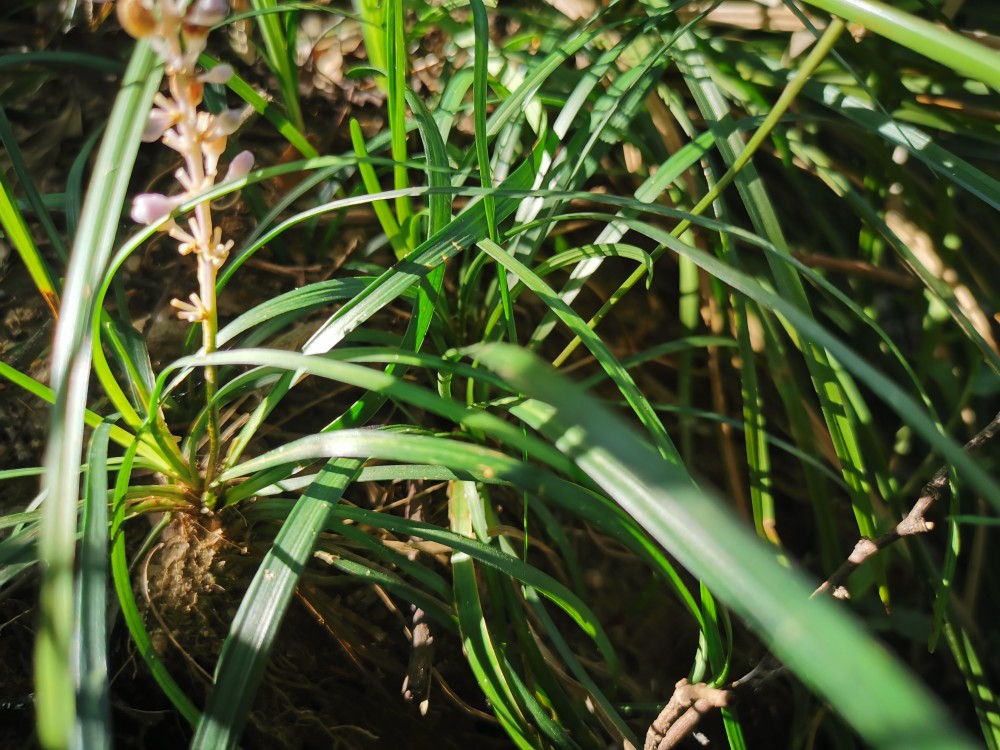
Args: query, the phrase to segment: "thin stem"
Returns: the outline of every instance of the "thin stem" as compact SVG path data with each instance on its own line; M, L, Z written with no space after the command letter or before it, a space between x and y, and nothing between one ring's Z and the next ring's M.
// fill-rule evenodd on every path
M948 487L949 467L946 465L941 467L924 486L918 499L907 514L893 529L874 540L863 537L857 542L853 551L837 570L812 593L813 597L830 591L835 598L846 599L849 595L844 584L851 573L876 554L905 537L927 532L933 529L934 524L926 520L926 516L932 507L945 493ZM965 445L964 450L968 452L976 449L1000 433L1000 412L990 422Z
M214 495L208 489L214 477L217 467L220 449L219 441L218 408L214 401L217 390L217 368L208 364L204 369L206 405L208 410L207 431L209 443L209 454L205 472L205 493L206 507L214 506ZM216 350L216 337L218 329L217 307L215 303L216 275L216 267L210 260L199 256L198 271L199 286L204 312L204 318L202 322L202 331L203 349L206 354L210 354Z
M197 242L193 250L198 260L197 274L201 312L202 347L205 354L215 352L218 327L217 305L215 296L217 269L214 259L216 240L210 203L206 201L196 207L190 225L192 235ZM207 175L205 168L205 155L201 147L203 134L198 122L198 102L195 97L200 98L201 85L187 73L179 72L170 79L172 93L183 114L178 130L182 142L185 146L183 154L190 183L188 190L193 193L202 192L214 183L215 174ZM218 410L214 402L217 389L217 369L210 365L205 368L205 395L208 412L207 429L209 452L205 469L203 499L205 507L211 510L215 499L209 489L216 472L220 448L219 441Z

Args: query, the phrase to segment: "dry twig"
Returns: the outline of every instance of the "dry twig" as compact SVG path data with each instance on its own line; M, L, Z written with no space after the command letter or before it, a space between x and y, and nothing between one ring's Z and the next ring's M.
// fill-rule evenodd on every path
M926 519L927 513L947 489L949 466L942 466L924 486L918 499L906 516L890 531L874 540L863 537L859 540L851 554L837 570L813 592L812 597L831 591L834 598L845 599L850 597L844 583L851 573L868 559L903 537L927 532L933 529L934 524ZM966 452L976 449L1000 432L1000 412L990 422L963 447Z
M711 710L727 707L733 696L731 691L710 687L704 683L692 684L685 678L676 683L674 692L667 704L649 728L643 750L669 750L693 731L700 719Z

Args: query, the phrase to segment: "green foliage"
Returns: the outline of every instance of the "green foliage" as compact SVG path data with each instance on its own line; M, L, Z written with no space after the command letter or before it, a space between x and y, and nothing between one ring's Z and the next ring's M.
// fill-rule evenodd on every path
M59 307L50 388L12 364L0 363L0 376L52 405L41 504L3 508L0 587L40 572L35 676L38 736L46 749L111 745L109 576L133 650L203 748L238 747L293 604L318 579L377 589L395 613L417 610L467 664L466 704L486 707L516 747L635 747L679 678L731 691L767 650L794 674L795 709L786 710L789 747L867 745L889 748L972 748L973 713L986 746L1000 748L987 630L1000 611L986 538L1000 502L988 449L972 456L961 439L990 423L1000 367L989 311L1000 305L994 279L1000 184L983 152L1000 141L995 125L998 53L907 10L848 0L808 2L845 20L786 8L812 50L790 55L786 33L727 27L681 3L610 4L573 23L549 6L520 11L483 4L356 3L370 66L344 72L383 98L375 128L361 107L332 142L303 97L296 53L305 12L333 18L330 8L255 0L244 21L279 88L278 104L262 95L249 68L228 81L227 97L258 112L252 137L302 155L220 184L123 240L118 234L145 120L163 75L147 42L137 43L116 99L85 189L81 157L66 176L64 235L25 163L0 103L0 131L18 181L0 175L0 222L43 297ZM253 265L304 257L324 272L277 295L258 295L219 329L214 352L177 333L167 362L133 323L124 268L153 237L209 198L218 212L242 190L252 224L217 276L219 294L245 294ZM201 535L250 553L232 621L216 635L207 696L164 655L148 580L149 561L173 539ZM623 559L621 588L650 591L688 648L650 696L631 640L604 622L608 608L587 572ZM951 470L949 517L929 534L884 549L846 582L854 603L809 598L861 538L890 532L941 463ZM748 703L722 712L730 748L754 746ZM364 239L348 258L340 232L352 210L364 214ZM415 88L430 38L437 38L435 86ZM941 640L948 655L906 659ZM45 66L68 60L34 53L22 62ZM844 20L874 32L854 42ZM399 504L370 502L403 486ZM892 630L891 651L872 628ZM215 417L223 426L215 461Z

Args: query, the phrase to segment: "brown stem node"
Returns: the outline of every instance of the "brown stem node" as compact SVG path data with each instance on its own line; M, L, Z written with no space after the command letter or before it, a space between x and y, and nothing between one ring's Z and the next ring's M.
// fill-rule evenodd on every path
M676 683L674 692L667 704L651 725L647 733L643 750L669 750L677 745L681 740L692 732L702 716L715 709L723 708L729 705L733 695L731 691L708 686L704 683L691 684L685 677Z

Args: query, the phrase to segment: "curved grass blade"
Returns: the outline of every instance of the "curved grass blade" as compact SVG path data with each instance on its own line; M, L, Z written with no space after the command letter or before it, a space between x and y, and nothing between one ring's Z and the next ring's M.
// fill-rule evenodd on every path
M508 444L571 474L572 465L543 441L525 435L515 426L494 415L480 409L466 408L455 402L442 399L435 393L388 373L333 359L274 350L239 350L231 352L216 352L210 355L184 358L174 363L170 368L182 368L209 363L220 365L248 364L273 367L325 377L345 383L416 406L443 417L474 432L486 431ZM227 505L245 499L247 490L242 484L227 496ZM160 376L159 385L152 396L159 403L161 385L170 372L168 368ZM224 482L230 471L220 475L219 481Z
M1000 488L975 460L971 459L954 440L940 432L936 418L927 415L923 407L891 380L873 367L860 356L795 306L776 294L766 290L750 277L689 246L669 238L671 249L694 260L698 265L720 280L746 295L764 307L780 314L800 334L811 339L828 350L836 361L868 387L874 394L895 411L935 448L940 451L950 465L982 493L984 498L1000 510ZM659 230L649 227L653 236L667 240Z
M451 608L442 601L428 596L424 592L405 582L401 577L390 572L383 568L363 559L352 560L341 557L324 560L330 567L362 580L367 584L380 586L402 598L409 604L413 604L423 610L428 617L432 618L450 632L457 633L458 628L455 615ZM420 567L419 563L411 567ZM366 536L362 531L360 536ZM405 561L406 556L400 556ZM381 551L386 551L383 546Z
M558 606L575 621L584 633L594 640L609 665L616 669L618 660L611 644L590 608L566 587L547 574L524 562L514 555L472 538L463 532L447 531L434 525L359 508L340 506L333 511L333 517L352 520L402 534L409 534L445 545L501 572L533 588Z
M905 47L921 54L961 74L985 82L1000 93L1000 54L984 45L897 8L874 0L804 0L809 4L827 11L849 21L860 25Z
M148 415L150 394L155 378L145 341L130 323L119 320L102 310L102 331L123 372L132 396L132 400L140 409L144 416Z
M40 556L44 563L40 594L41 620L35 654L37 725L41 744L48 750L61 750L70 744L76 715L69 646L72 634L74 538L77 525L76 507L79 494L79 469L90 363L89 323L94 289L111 252L133 164L147 114L160 81L155 64L155 56L147 43L137 43L111 116L93 174L70 261L52 355L52 383L56 399L51 416L51 429L46 458L45 486L49 497L44 506L39 543Z
M46 206L34 183L32 176L19 147L4 108L0 104L0 140L4 145L7 155L10 160L26 198L45 234L59 258L64 264L67 260L67 251L61 235L57 230ZM8 185L4 184L4 192L9 193Z
M27 523L23 529L16 530L0 542L0 590L10 582L17 579L23 573L34 567L38 563L37 547L38 523Z
M413 113L424 148L427 163L426 170L428 185L439 189L430 191L427 198L429 219L427 226L427 237L433 236L443 229L452 218L451 197L447 190L451 185L451 170L443 135L438 125L422 99L407 89L406 99Z
M384 22L384 4L376 0L353 0L353 5L361 22L363 39L368 59L374 68L384 71L388 69L385 45L385 34L381 32ZM385 89L385 83L384 76L378 76L376 80L380 88Z
M154 647L142 615L139 610L134 596L126 551L124 524L126 516L125 502L133 466L136 442L126 452L115 484L110 532L111 544L111 574L123 617L136 649L149 669L151 674L163 692L186 721L194 727L197 723L201 714L173 679Z
M50 388L19 372L5 363L0 362L0 377L4 377L25 390L50 404L55 404L55 394ZM169 471L169 466L161 457L153 446L143 442L139 449L139 454L158 471ZM127 447L135 441L135 435L114 424L111 428L110 438L121 447ZM102 423L103 417L89 410L84 410L83 422L90 427L96 427Z
M349 333L412 286L419 283L432 272L462 251L465 247L481 238L485 219L480 202L469 207L438 233L413 250L410 254L371 283L364 292L351 299L323 324L302 348L308 354L324 353L336 346ZM274 386L252 415L240 437L234 442L225 464L230 465L238 459L252 435L298 379L290 374ZM537 169L540 152L536 148L503 183L500 189L513 190L524 189L529 185ZM342 417L352 424L363 424L382 403L374 401L368 403L358 402ZM503 219L516 209L516 199L502 195L497 202L497 215ZM413 335L414 349L423 341L417 330L409 326L408 335ZM425 316L418 316L418 325L430 325Z
M893 382L800 309L779 295L765 288L752 278L714 257L677 239L658 227L619 217L633 228L678 254L691 259L700 267L716 278L765 308L779 314L782 324L828 350L833 358L895 412L929 443L967 480L971 482L995 508L1000 509L1000 489L976 461L971 459L954 440L942 434L931 417L927 416L920 404ZM722 229L751 244L764 246L759 238L732 227L727 227L702 219L700 223ZM657 213L668 213L661 209Z
M481 431L494 436L517 450L572 476L575 472L567 459L549 446L489 413L479 409L466 409L387 373L350 366L325 358L283 352L246 350L239 352L217 352L207 357L190 358L173 363L175 367L185 367L211 361L218 365L231 364L252 364L285 367L323 377L327 377L385 394L444 417L473 431ZM614 507L603 505L598 496L587 493L586 489L561 480L547 486L544 479L536 479L535 483L524 487L564 507L620 541L665 575L681 600L699 621L701 616L697 606L684 584L667 559L649 544L637 527ZM287 471L276 478L254 479L243 481L227 494L227 503L232 504L261 491L277 482L280 489ZM228 470L219 476L219 482L229 481L249 470L257 471L257 464L251 462ZM267 463L258 476L271 477L267 472L300 459ZM434 358L411 354L404 360L430 366L434 364ZM463 467L475 473L479 481L492 481L494 477L482 476L478 462ZM336 356L357 357L353 350L338 350ZM477 372L458 370L468 377L475 377ZM404 460L415 461L414 455L404 455ZM385 361L384 357L373 356L374 361ZM446 366L447 361L437 360L437 365ZM161 384L168 373L161 374ZM503 386L502 381L493 385ZM153 397L159 399L158 391Z
M17 251L43 299L54 317L58 318L59 306L59 297L51 271L36 245L5 176L0 171L0 222L8 239Z
M852 121L867 132L876 132L889 143L903 148L914 158L923 163L943 178L957 184L996 210L1000 210L1000 181L943 147L926 132L912 125L901 123L880 111L870 103L844 92L838 86L809 83L804 88L805 94L821 102L832 110Z
M215 672L215 686L192 740L192 748L210 750L236 748L282 621L296 586L315 548L319 532L327 525L332 508L356 477L364 460L352 458L339 458L331 460L288 515L245 595L223 646Z
M302 133L299 127L281 112L277 106L269 102L254 90L252 86L238 76L234 74L226 85L239 97L275 126L279 133L305 157L310 158L318 157L319 153ZM199 58L199 65L208 71L219 65L220 61L206 54L202 54Z
M299 97L299 72L295 62L295 39L299 13L294 12L294 7L281 10L282 15L287 14L287 18L283 18L277 13L279 4L277 0L251 0L252 9L260 12L255 15L257 26L264 41L267 62L277 80L290 121L300 131L304 128L304 124Z
M473 108L475 139L475 149L482 188L493 188L493 180L489 156L487 126L487 112L489 41L488 20L485 7L482 0L470 0L474 31L474 48ZM483 199L489 239L497 242L497 230L494 201L492 196L488 194Z
M845 28L843 22L835 19L801 65L796 77L787 84L774 108L758 131L745 144L741 134L733 131L716 143L729 169L696 208L705 207L730 183L735 184L756 232L768 240L782 255L790 252L774 206L751 160L752 156L777 123L777 118L789 107ZM858 417L848 394L854 390L846 382L846 375L831 363L829 353L809 341L801 342L795 330L789 330L790 337L805 361L814 390L819 398L822 414L845 478L851 490L851 501L860 534L874 539L878 532L878 521L872 509L866 463L858 434ZM699 108L712 127L731 118L729 104L711 76L701 50L704 45L691 33L678 38L677 47L683 57L680 63ZM811 305L800 278L787 266L770 257L768 263L778 291L811 318ZM877 560L874 567L883 600L888 603L888 593L882 561ZM786 404L795 409L795 403L786 399Z
M485 238L477 244L485 252L508 269L526 286L538 295L571 331L583 341L619 389L649 433L661 454L668 460L680 463L680 458L660 419L650 407L645 397L639 390L631 377L605 342L592 331L581 317L568 305L562 301L554 291L530 269L499 246Z
M76 234L83 201L83 184L86 170L89 164L93 150L101 138L105 128L103 124L92 132L82 146L67 175L65 205L67 233L68 237L74 237Z
M382 192L375 170L369 160L369 153L359 123L355 118L350 118L349 127L352 145L358 158L358 169L366 190L369 194L374 195ZM386 202L382 200L373 200L371 204L384 233L392 246L397 258L402 258L407 252L406 238L401 231L399 224Z
M512 684L514 675L487 622L482 607L475 565L467 552L454 551L451 558L455 607L458 614L464 654L475 677L492 710L517 747L529 749L539 746L539 740L523 713ZM468 537L474 537L471 503L479 501L474 482L459 482L452 484L449 494L449 520L453 532Z
M915 254L893 231L879 214L869 205L844 176L835 172L818 152L805 148L793 141L791 145L797 156L814 165L820 177L837 195L845 200L899 255L931 293L945 308L967 338L977 347L984 361L996 374L1000 375L1000 357L985 340L959 308L953 290L926 267ZM997 184L996 199L1000 202L1000 183Z
M772 650L811 687L825 697L868 743L883 748L972 748L972 743L955 728L942 706L848 615L834 603L823 599L809 600L811 588L797 573L787 569L715 500L696 487L684 470L663 460L618 419L531 354L511 346L493 344L474 348L475 357L540 403L535 411L535 426L566 450L627 512L635 518L689 570L702 580L764 639ZM815 648L816 638L826 645L821 651Z
M217 339L218 345L222 346L247 331L279 318L296 319L289 314L298 313L303 314L338 300L351 298L365 289L372 279L363 277L351 277L317 282L270 298L240 315L220 330Z

